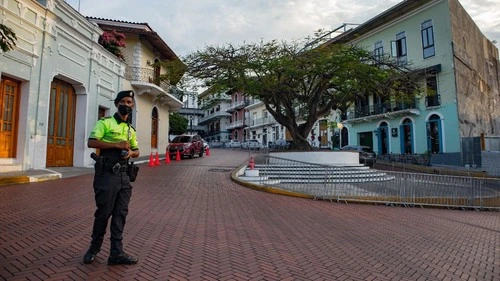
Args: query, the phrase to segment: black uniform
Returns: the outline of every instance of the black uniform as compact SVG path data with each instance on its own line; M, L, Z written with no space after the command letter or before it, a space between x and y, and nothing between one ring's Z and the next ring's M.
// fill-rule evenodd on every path
M128 207L132 193L132 188L130 178L127 172L128 160L123 159L122 150L118 149L101 149L99 157L95 165L95 173L93 186L95 195L96 210L94 216L95 217L93 226L91 247L84 257L84 263L92 263L95 257L100 250L106 231L109 218L111 217L110 230L111 234L110 239L111 244L108 264L132 264L137 262L137 258L129 257L123 252L122 235L128 212ZM117 113L112 117L102 118L95 126L89 138L114 143L125 141L129 142L131 150L137 150L138 146L135 128L122 120ZM118 257L118 259L113 259L113 257Z

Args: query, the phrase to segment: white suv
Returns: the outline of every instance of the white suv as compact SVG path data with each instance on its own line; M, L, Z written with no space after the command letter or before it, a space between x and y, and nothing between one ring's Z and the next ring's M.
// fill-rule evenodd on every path
M241 143L237 140L230 140L229 142L225 143L225 147L230 148L241 148Z
M242 143L241 148L244 149L255 149L259 150L262 146L258 140L257 140L251 139L253 140L249 140Z

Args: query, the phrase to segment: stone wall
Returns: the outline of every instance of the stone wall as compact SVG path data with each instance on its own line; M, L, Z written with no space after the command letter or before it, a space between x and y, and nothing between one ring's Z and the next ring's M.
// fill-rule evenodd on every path
M459 115L459 128L461 137L471 137L478 136L483 133L487 135L500 135L500 129L499 61L498 50L493 43L484 36L472 19L463 8L457 0L451 0L450 4L452 31L452 43L454 55L454 62L457 93L457 103Z

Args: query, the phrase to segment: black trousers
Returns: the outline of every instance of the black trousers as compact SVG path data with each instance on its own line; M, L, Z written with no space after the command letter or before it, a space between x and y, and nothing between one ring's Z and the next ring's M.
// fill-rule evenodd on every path
M94 220L92 236L92 246L100 248L103 242L104 237L109 219L111 216L110 233L111 231L110 240L111 244L110 251L110 255L117 255L123 252L122 236L128 212L128 207L132 193L132 188L129 177L125 172L120 172L116 174L106 171L100 176L95 175L93 185L95 194L96 210L94 216Z

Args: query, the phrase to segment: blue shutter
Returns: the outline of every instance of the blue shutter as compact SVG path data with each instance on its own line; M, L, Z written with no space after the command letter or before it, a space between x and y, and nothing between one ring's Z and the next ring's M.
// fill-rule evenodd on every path
M441 120L437 120L436 123L437 121L438 129L439 145L439 152L442 153L443 153L443 141L442 134L443 136L442 131Z
M377 142L378 142L377 144L378 148L377 155L380 155L383 150L382 149L382 140L381 142L382 138L381 133L382 131L380 127L376 129L377 131Z
M401 125L399 127L400 135L399 133L400 143L400 154L404 154L404 127L405 126Z
M431 135L430 128L430 122L426 122L426 133L427 145L427 149L430 153L431 149L431 138L430 133Z

